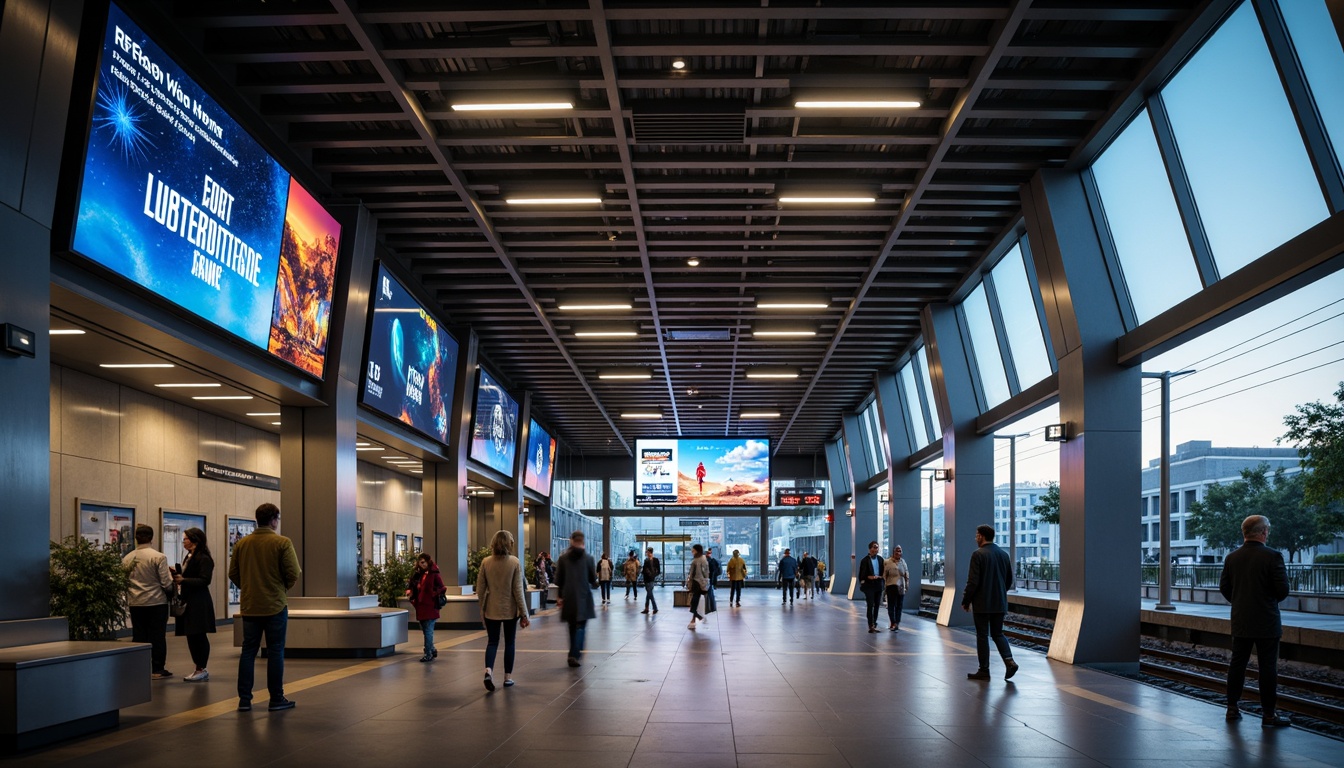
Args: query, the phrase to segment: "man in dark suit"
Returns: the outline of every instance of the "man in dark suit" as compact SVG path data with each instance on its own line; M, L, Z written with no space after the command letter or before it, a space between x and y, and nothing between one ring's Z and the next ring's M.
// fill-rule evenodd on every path
M1266 546L1270 526L1268 517L1253 514L1242 522L1244 544L1226 557L1220 581L1220 591L1231 605L1232 656L1227 681L1227 721L1241 720L1238 704L1244 686L1245 672L1253 645L1256 651L1259 668L1259 692L1263 710L1262 725L1265 729L1291 726L1289 716L1276 713L1278 651L1282 630L1279 603L1289 595L1285 563L1281 553Z
M869 544L867 556L861 559L859 563L859 586L864 595L867 606L867 620L869 633L877 633L877 623L885 581L883 574L883 560L880 555L878 542L873 541Z
M962 604L964 610L973 611L977 640L978 670L967 675L968 679L989 680L989 639L993 640L1006 666L1005 680L1012 678L1019 668L1012 656L1011 647L1003 634L1003 621L1008 608L1007 591L1014 585L1013 568L1009 554L993 543L995 532L991 525L979 525L976 530L977 550L971 554L967 582L964 589Z

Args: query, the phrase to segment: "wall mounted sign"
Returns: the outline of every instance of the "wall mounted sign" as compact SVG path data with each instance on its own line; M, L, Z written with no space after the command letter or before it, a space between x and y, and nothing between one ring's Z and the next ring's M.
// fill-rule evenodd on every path
M236 484L272 490L280 491L280 478L246 470L219 465L204 461L198 461L198 477Z

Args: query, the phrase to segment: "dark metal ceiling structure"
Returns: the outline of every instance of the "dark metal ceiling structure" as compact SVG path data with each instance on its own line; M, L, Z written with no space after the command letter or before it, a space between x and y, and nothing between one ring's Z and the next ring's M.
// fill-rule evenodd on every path
M329 183L336 196L362 200L376 217L380 242L438 299L449 324L474 328L487 363L515 389L533 391L534 411L574 454L626 455L638 435L770 435L777 452L814 454L873 389L873 373L892 364L919 332L919 308L948 297L1019 215L1019 188L1038 168L1065 165L1089 144L1158 55L1205 4L1192 0L927 0L923 2L644 0L181 0L164 6L175 23ZM872 97L914 87L922 104L899 110L801 108L794 103L805 90ZM572 109L462 112L454 104L511 100L572 102ZM825 308L790 312L757 308L756 299L783 292L820 297ZM874 197L873 203L781 203L778 196L819 190ZM565 206L508 204L510 197L553 193L597 196L599 203ZM561 303L595 294L629 300L627 311L562 311ZM774 320L809 324L816 336L780 340L754 335ZM636 327L634 338L577 338L584 322ZM609 366L647 367L650 379L610 381L598 377ZM797 379L758 380L747 373L781 365L797 370ZM661 421L622 419L631 411L661 412ZM742 419L754 411L778 412L778 419Z

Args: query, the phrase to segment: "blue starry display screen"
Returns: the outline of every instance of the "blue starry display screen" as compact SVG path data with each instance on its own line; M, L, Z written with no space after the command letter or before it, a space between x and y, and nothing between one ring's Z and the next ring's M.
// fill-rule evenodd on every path
M476 393L470 454L470 458L492 468L509 477L513 477L518 430L519 405L492 376L481 368Z
M524 485L544 496L550 496L557 445L557 441L534 420L530 420L528 447L524 475Z
M160 47L114 4L110 6L98 69L71 244L71 250L317 378L323 376L341 231L334 218Z
M380 262L376 275L361 400L364 405L401 422L444 444L449 445L449 412L452 402L459 350L458 343L443 328L439 321Z

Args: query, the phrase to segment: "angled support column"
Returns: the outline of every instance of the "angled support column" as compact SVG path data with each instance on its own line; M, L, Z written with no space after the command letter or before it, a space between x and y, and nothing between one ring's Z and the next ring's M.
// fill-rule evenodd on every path
M1140 368L1122 368L1116 361L1116 339L1125 332L1109 273L1092 220L1080 173L1052 170L1039 172L1022 192L1029 239L1054 350L1059 358L1060 413L1069 435L1060 452L1061 494L1061 600L1048 656L1056 660L1122 671L1138 671L1140 631L1139 560L1140 535L1135 503L1140 497L1141 449Z
M878 518L878 495L877 491L856 483L853 490L853 534L851 538L851 549L848 553L853 570L852 577L857 579L857 557L867 556L869 542L877 539L880 530ZM860 417L856 414L845 415L843 421L846 453L850 458L851 473L854 466L853 456L855 451L862 451L861 444L862 439ZM855 581L849 592L849 597L853 600L864 600L863 595ZM867 467L866 462L860 462L860 466ZM865 474L870 470L864 468Z
M848 461L845 455L843 441L827 444L827 462L834 506L834 522L831 528L831 555L828 565L831 594L848 594L851 581L855 575L853 558L854 546L854 518L847 516L849 502L841 499L852 492L852 482Z
M993 523L994 450L992 437L977 435L976 424L981 410L966 343L960 331L955 308L949 304L930 304L925 307L921 317L929 358L930 373L943 430L944 466L952 472L952 480L945 483L944 570L944 588L939 610L938 623L945 626L963 626L972 624L972 615L960 609L961 593L968 574L970 554L975 550L975 531L978 524Z
M910 573L909 595L919 596L922 584L921 549L923 508L921 492L920 471L908 469L911 429L898 391L895 373L883 373L876 377L877 398L882 428L887 437L890 454L888 464L889 510L892 546L901 545ZM905 613L918 613L919 602L917 598L905 601L904 608ZM884 557L890 557L891 552L883 552Z
M451 461L430 463L426 460L423 478L423 519L426 548L436 553L442 577L446 585L467 585L467 563L469 540L469 519L466 489L468 482L466 466L471 434L471 406L475 397L476 369L479 343L476 334L468 329L458 329L455 335L461 345L456 376L455 396L450 417L452 426L451 443ZM520 539L518 546L520 560L523 544Z

